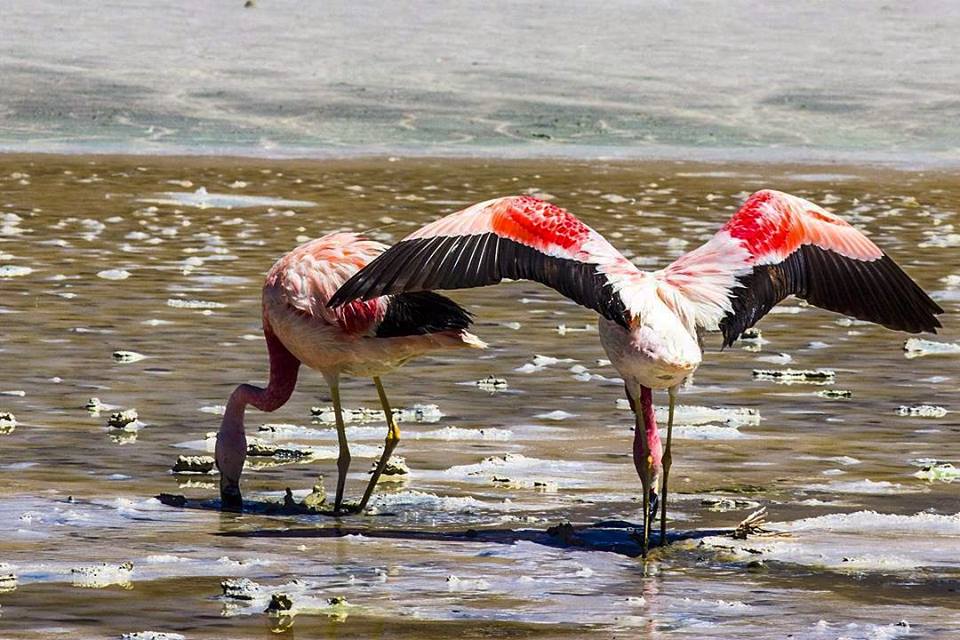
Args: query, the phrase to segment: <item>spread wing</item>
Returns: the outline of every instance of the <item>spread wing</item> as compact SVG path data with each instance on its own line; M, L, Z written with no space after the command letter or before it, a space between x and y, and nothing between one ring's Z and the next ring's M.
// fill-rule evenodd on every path
M637 314L639 270L597 232L563 209L532 197L516 196L497 199L477 204L427 225L403 239L349 279L330 300L329 306L335 307L357 299L368 300L384 295L413 291L470 288L498 283L504 278L534 280L549 286L569 298L624 326Z
M754 193L713 238L655 274L662 286L671 287L696 309L697 324L706 328L721 328L725 346L732 344L742 332L756 323L776 304L791 294L822 308L910 333L933 332L941 325L935 315L944 312L895 262L863 234L840 218L801 198L773 190Z

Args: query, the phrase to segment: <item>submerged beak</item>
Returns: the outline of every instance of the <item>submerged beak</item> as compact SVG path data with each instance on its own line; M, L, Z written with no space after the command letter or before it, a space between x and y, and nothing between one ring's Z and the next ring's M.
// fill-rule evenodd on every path
M239 480L231 480L221 473L220 484L221 510L225 511L238 512L242 512L242 496L239 484Z

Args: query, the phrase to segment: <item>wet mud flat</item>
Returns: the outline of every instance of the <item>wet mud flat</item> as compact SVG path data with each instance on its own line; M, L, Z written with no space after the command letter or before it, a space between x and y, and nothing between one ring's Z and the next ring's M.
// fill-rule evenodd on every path
M171 638L288 637L715 637L876 638L947 637L960 632L960 444L960 324L960 179L947 173L832 166L376 158L344 161L278 161L213 158L1 156L0 169L0 637L120 637L123 633L163 632ZM719 352L719 337L708 337L705 364L681 396L675 438L670 544L643 561L635 555L639 489L630 454L632 420L616 375L598 344L595 316L534 283L514 283L451 294L476 314L475 332L492 346L477 358L446 354L416 361L383 381L401 416L403 472L382 485L368 515L338 518L282 506L303 501L335 481L336 438L321 377L305 371L291 402L273 414L248 413L247 432L261 454L247 459L244 514L219 513L216 476L205 463L226 397L238 382L263 383L267 365L258 312L262 276L279 255L308 238L351 228L390 243L429 220L482 199L529 192L571 209L644 268L656 269L710 237L750 192L767 186L818 201L865 230L946 308L940 335L908 337L786 300L734 347ZM386 431L371 382L349 379L343 387L353 458L347 495L358 498ZM767 522L744 537L733 535L741 520L765 507Z

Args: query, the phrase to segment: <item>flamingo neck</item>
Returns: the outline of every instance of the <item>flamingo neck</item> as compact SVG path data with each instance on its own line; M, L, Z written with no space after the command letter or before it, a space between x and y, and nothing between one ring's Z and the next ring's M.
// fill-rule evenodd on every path
M250 404L261 411L272 412L284 404L291 396L296 384L300 363L267 327L265 333L270 363L270 377L266 389L247 384L240 384L230 396L227 404L221 429L221 433L225 431L229 433L243 432L245 407Z
M662 447L655 415L655 410L652 399L652 389L641 385L640 402L641 410L643 418L644 434L651 457L655 468L660 468L662 464Z
M217 439L216 450L216 461L223 477L238 484L246 454L247 445L245 436L244 417L246 406L251 405L262 411L269 412L276 410L288 400L292 393L296 383L300 362L283 345L265 323L265 334L270 362L270 378L266 389L247 384L241 384L234 391L228 400Z

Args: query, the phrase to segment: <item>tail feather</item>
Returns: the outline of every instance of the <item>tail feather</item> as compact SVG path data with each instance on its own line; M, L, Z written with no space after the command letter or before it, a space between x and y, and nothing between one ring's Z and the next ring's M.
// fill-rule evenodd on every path
M464 331L472 324L472 314L450 299L437 293L423 291L403 293L389 297L385 316L376 329L376 337L394 337L429 334L445 331Z

